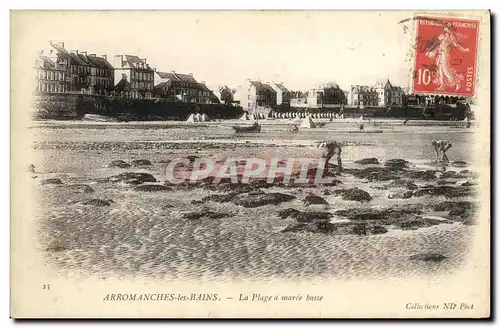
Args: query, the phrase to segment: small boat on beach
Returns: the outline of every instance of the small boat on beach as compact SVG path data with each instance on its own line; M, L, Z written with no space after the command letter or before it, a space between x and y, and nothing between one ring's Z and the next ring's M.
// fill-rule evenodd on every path
M261 131L261 127L256 121L253 125L249 126L233 126L233 130L234 129L236 133L260 133Z

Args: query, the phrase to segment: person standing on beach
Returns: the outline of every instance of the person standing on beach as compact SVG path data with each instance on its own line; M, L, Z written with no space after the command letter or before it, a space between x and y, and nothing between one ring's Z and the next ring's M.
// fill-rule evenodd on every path
M446 151L447 151L452 147L452 143L446 140L441 140L435 141L437 140L432 140L431 143L434 147L436 152L437 161L439 162L443 162L448 163L449 161L448 156L447 158Z
M328 172L328 163L330 159L334 156L336 156L337 160L338 170L339 173L342 169L341 152L342 151L340 143L339 143L335 141L329 141L318 144L318 147L322 147L326 148L324 152L323 153L322 157L326 159L326 165L325 170L327 174Z

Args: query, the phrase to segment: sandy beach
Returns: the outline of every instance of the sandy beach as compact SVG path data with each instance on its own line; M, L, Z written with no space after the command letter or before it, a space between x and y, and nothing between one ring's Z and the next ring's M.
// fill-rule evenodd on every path
M307 279L337 279L397 277L451 273L463 263L475 225L475 187L477 183L472 132L459 122L409 122L380 120L365 122L363 131L357 130L358 121L327 123L324 127L289 133L288 126L294 122L263 122L261 134L235 134L231 126L242 122L211 122L200 124L135 122L107 124L74 122L36 122L31 129L37 141L33 143L34 161L33 185L37 198L37 215L40 249L50 265L58 269L62 275L91 275L103 278L114 276L152 276L163 279L208 280L229 281ZM329 185L303 186L281 184L267 185L257 180L244 187L227 184L211 184L206 181L189 186L166 184L165 169L171 160L192 156L207 158L320 158L322 150L314 145L328 138L342 143L343 173L333 175L335 182ZM429 142L434 139L445 139L454 143L448 153L451 163L445 167L433 165L435 153ZM364 162L355 162L366 158L373 158Z

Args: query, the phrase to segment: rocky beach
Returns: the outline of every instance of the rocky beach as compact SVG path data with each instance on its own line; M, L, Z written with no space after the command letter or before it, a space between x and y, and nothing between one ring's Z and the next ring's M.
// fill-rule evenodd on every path
M288 132L292 121L262 121L262 133L238 134L231 127L242 121L208 122L191 125L183 123L126 123L37 122L31 129L37 141L33 143L34 160L30 172L37 201L38 247L48 263L64 275L107 277L153 277L161 279L236 281L306 279L338 279L422 276L451 273L464 262L476 224L478 174L474 162L473 129L468 129L459 122L412 122L405 124L396 120L364 122L362 132L355 122L327 122L320 128ZM182 158L192 163L196 158L209 158L218 163L233 157L240 171L248 158L320 158L322 151L315 144L328 139L342 143L343 170L339 173L331 160L328 172L333 182L324 185L285 183L278 178L273 184L261 178L250 179L249 183L235 183L227 179L216 184L211 176L192 183L174 184L166 180L165 171L171 161ZM448 152L449 165L436 165L432 139L446 139L454 144ZM316 168L309 168L308 176L316 174ZM187 165L185 170L189 173L193 166Z

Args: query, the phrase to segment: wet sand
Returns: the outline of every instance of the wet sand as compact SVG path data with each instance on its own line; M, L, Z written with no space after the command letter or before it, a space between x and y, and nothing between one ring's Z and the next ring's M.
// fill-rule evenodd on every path
M365 125L365 130L381 129L383 133L350 133L351 127L334 126L291 134L286 132L286 127L264 126L262 133L253 135L235 135L230 126L217 124L195 129L183 126L162 129L110 127L98 130L92 126L56 128L40 127L33 128L38 140L33 146L36 156L33 187L36 191L40 250L49 263L66 275L92 275L103 278L114 276L152 276L164 279L240 281L267 279L337 279L399 277L450 273L462 264L469 247L469 240L474 231L473 214L450 215L450 209L435 211L436 207L444 202L475 202L474 187L464 187L464 193L450 198L443 194L433 194L438 186L456 187L466 181L473 185L477 181L472 155L468 150L474 147L470 129L445 126L401 126L392 123ZM267 194L280 193L295 196L293 200L250 208L233 202L203 201L204 197L235 192L245 199L252 199L252 194L203 186L150 192L136 191L137 186L129 181L114 181L107 178L126 172L150 173L158 182L146 182L141 185L164 185L166 178L164 172L169 160L191 156L214 158L227 157L259 158L318 157L322 150L314 147L314 143L331 137L343 143L343 160L346 171L335 177L340 183L334 186L298 187L279 185L256 189ZM437 171L442 170L431 165L433 150L430 145L431 139L448 139L455 145L448 153L449 159L466 161L465 167L446 167L446 176L433 173L426 176L412 172ZM411 208L416 205L421 207L402 222L397 218L360 222L369 230L345 229L344 223L360 223L355 211L367 211ZM293 217L280 218L280 211L290 208L303 212L329 212L328 226L334 230L316 230L303 226ZM346 200L337 190L357 188L367 192L372 198L368 201ZM410 189L411 198L390 199L389 194L409 191L408 187L390 185L396 180L411 180L416 187ZM392 158L401 158L410 162L403 170L385 171L385 163ZM140 159L150 160L151 165L131 166L127 168L108 167L113 160L122 160L128 163ZM311 194L321 197L327 204L309 206L303 201ZM380 164L364 165L353 163L365 157L376 157ZM423 261L411 257L420 254L436 255ZM421 224L429 216L443 223ZM377 175L363 175L367 167L373 167ZM189 220L189 214L201 212L203 216ZM41 183L48 178L61 179L53 183ZM286 232L291 227L298 230ZM390 179L381 178L385 173Z

